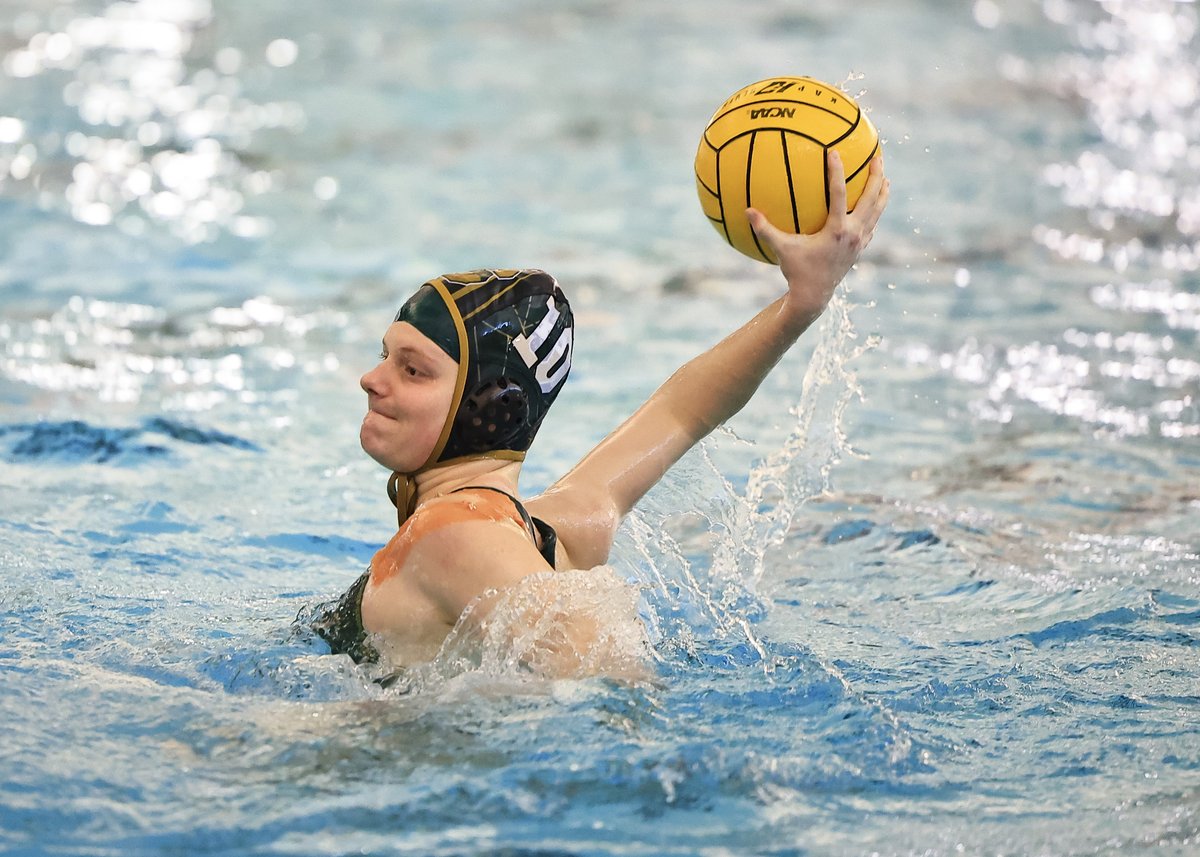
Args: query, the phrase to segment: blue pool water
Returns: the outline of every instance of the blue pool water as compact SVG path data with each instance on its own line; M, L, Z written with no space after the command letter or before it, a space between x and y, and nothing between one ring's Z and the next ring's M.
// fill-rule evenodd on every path
M359 2L0 0L0 850L14 854L410 854L415 855L1194 854L1200 842L1200 20L1196 3L1155 0L812 2ZM556 273L578 309L577 366L523 473L527 494L545 488L678 365L778 293L778 272L731 252L703 221L690 167L701 125L724 96L750 81L779 74L813 74L861 94L883 136L894 198L873 247L823 321L779 367L747 410L672 472L623 527L609 567L563 578L563 605L600 614L633 597L653 645L650 680L536 681L512 665L520 655L498 643L453 641L436 663L390 691L292 626L298 611L348 586L390 532L384 476L356 447L363 396L356 386L400 297L430 274L485 265L539 265Z

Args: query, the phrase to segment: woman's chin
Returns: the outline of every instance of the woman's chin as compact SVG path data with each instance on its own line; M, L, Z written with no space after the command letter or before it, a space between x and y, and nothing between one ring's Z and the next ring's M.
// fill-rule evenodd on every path
M362 448L371 459L380 464L386 467L389 465L365 443L361 443Z
M390 470L402 473L409 473L419 469L424 460L414 462L411 455L400 454L380 433L372 428L369 419L364 421L360 431L360 445L366 454L379 464Z
M371 427L371 417L369 413L361 425L359 435L360 445L366 454L378 463L386 467L391 467L389 461L391 457L387 455L378 432Z

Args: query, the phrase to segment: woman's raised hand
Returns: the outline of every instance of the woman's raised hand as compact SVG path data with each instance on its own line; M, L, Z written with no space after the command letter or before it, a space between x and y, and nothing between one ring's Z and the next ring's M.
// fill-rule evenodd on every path
M829 214L821 231L808 235L784 232L770 223L762 213L752 208L747 210L748 219L756 234L774 253L788 284L787 311L798 323L807 326L824 310L837 286L870 242L887 203L890 184L884 176L881 156L876 156L870 164L868 180L853 212L847 213L847 194L843 163L837 152L831 148L828 153L827 172L829 179Z

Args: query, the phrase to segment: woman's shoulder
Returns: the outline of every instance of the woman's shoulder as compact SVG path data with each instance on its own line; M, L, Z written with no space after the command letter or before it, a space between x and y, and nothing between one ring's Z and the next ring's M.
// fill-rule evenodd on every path
M437 496L421 502L382 549L375 556L372 565L376 568L401 566L416 545L455 525L473 523L514 524L523 529L523 522L519 512L510 499L498 492L484 491L459 491Z
M530 574L551 570L511 502L500 495L495 499L477 495L437 499L415 513L409 535L400 539L396 552L386 557L391 569L402 570L409 585L438 607L446 617L457 618L469 603L485 591L509 587ZM502 504L507 504L511 512L505 511Z

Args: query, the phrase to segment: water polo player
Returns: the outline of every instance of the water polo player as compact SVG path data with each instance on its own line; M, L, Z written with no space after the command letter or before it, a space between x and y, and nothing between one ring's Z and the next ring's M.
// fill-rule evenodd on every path
M846 214L846 186L841 161L830 153L830 216L821 231L807 236L781 232L756 211L748 213L755 232L778 258L788 291L727 338L681 367L634 413L543 494L524 503L516 495L521 462L570 369L574 331L569 303L554 278L540 270L487 270L439 277L424 284L401 308L384 335L381 362L360 379L369 404L359 435L364 451L392 472L388 490L398 514L399 530L374 557L369 568L339 601L319 611L312 625L332 648L362 661L378 659L381 650L398 667L432 659L466 609L486 591L507 589L532 574L596 567L606 562L619 524L637 502L687 450L742 408L776 362L823 311L837 286L869 242L888 199L888 187L879 158L872 162L869 181L854 211ZM594 628L572 627L568 616L561 632L583 647ZM472 622L482 618L478 609L467 614Z

